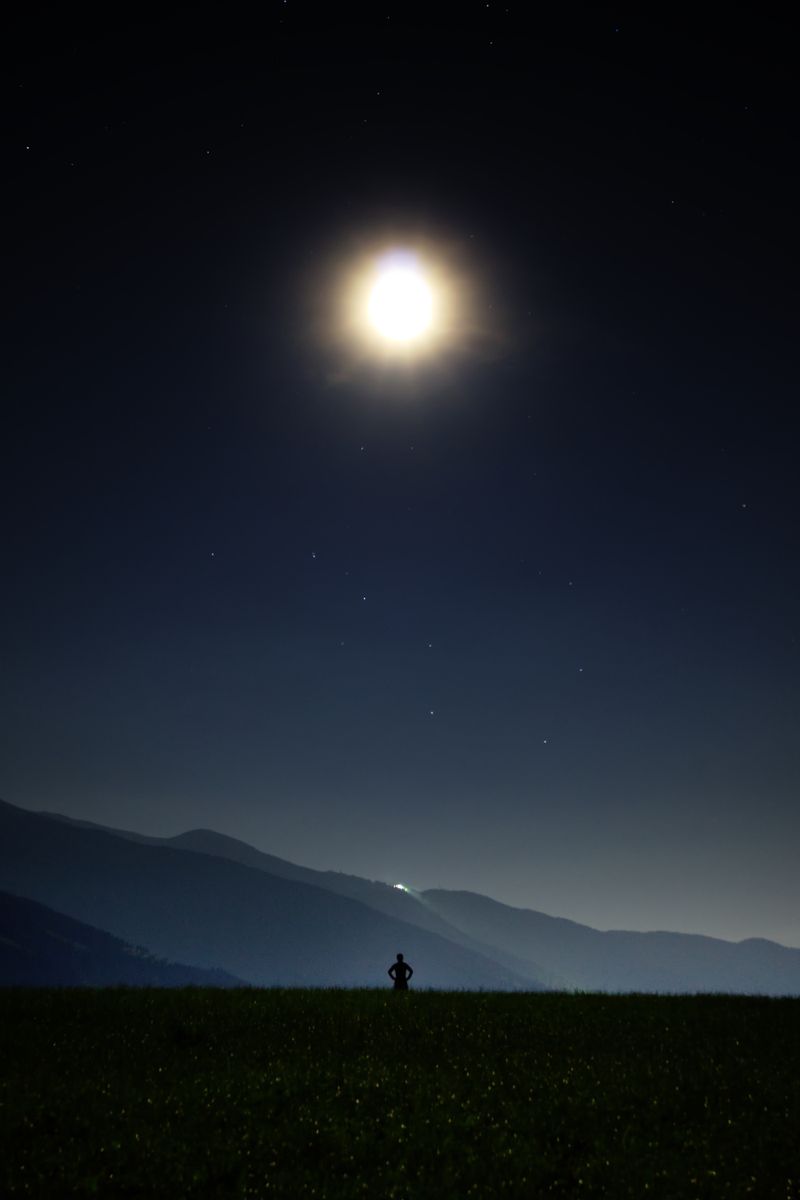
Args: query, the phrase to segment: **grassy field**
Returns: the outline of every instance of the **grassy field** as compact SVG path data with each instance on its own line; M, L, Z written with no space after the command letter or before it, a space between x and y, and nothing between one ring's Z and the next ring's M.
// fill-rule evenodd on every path
M800 1001L720 996L691 997L277 990L128 990L0 991L0 1193L9 1195L208 1196L427 1198L573 1196L643 1197L800 1197Z

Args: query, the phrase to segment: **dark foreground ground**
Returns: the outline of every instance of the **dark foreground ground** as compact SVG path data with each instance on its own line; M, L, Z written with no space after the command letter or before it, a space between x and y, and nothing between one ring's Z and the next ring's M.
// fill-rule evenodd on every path
M275 990L114 990L7 990L0 993L0 1194L17 1195L348 1197L459 1197L609 1196L613 1197L800 1196L800 1000L713 996L690 997Z

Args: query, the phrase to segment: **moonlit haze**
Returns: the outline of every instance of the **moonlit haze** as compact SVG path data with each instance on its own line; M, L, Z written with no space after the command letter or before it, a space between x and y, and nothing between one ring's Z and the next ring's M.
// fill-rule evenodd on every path
M260 14L268 33L162 47L160 26L142 23L140 44L96 30L50 47L21 38L10 83L5 277L9 294L0 508L4 515L0 639L0 800L158 836L210 828L302 865L387 881L397 905L428 888L464 889L604 929L671 930L800 944L800 593L797 309L796 69L769 20L727 38L733 7L709 37L641 9L620 20L595 5L532 37L527 9L469 5L440 27L432 9L407 4L338 19L336 37L322 36L308 7L278 4Z

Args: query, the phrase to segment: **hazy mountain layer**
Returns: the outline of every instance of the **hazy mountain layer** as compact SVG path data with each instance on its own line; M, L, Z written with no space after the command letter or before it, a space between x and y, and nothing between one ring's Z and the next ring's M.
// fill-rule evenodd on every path
M415 966L417 986L500 989L532 986L529 981L482 956L430 932L389 917L344 896L217 857L124 838L96 829L83 827L0 803L0 888L28 897L172 960L208 968L220 968L254 984L365 986L387 984L386 969L400 950Z
M587 990L685 992L708 991L777 994L800 994L800 951L763 939L749 939L736 943L705 936L665 932L599 931L563 918L555 918L539 912L511 907L475 893L428 889L422 895L424 902L449 921L478 939L524 959L532 959L573 987Z
M384 914L438 934L491 959L528 981L528 986L564 986L564 981L536 964L518 957L504 949L485 945L464 930L455 927L424 902L419 892L401 890L393 885L332 871L320 871L298 865L261 851L243 841L207 829L196 829L168 838L159 838L82 821L56 814L43 814L87 829L100 829L137 842L208 854L243 864L279 877L308 883L356 900Z
M125 831L108 830L54 815L50 820L95 833L102 832L143 845L203 857L208 856L249 867L276 882L301 884L359 902L357 906L403 922L402 929L413 925L477 955L479 961L507 974L511 982L473 986L544 986L616 991L717 991L772 994L800 994L800 952L760 938L733 943L710 937L667 932L600 931L562 918L505 905L475 893L438 890L402 892L389 885L335 872L315 871L266 854L241 841L207 830L194 830L165 840ZM436 986L454 986L438 983L439 975L424 980ZM406 938L404 951L411 957L410 941Z
M240 985L241 981L222 971L188 967L159 960L140 947L133 947L105 932L66 916L38 903L0 891L0 986L103 986L112 985L178 987L190 985L231 987Z
M434 911L414 902L411 895L391 885L333 871L321 871L295 864L259 850L243 841L207 829L195 829L167 838L159 838L66 817L60 814L43 813L42 815L86 829L100 830L144 844L208 854L255 868L277 877L310 884L354 899L397 919L407 921L447 937L454 935L460 942L464 936Z

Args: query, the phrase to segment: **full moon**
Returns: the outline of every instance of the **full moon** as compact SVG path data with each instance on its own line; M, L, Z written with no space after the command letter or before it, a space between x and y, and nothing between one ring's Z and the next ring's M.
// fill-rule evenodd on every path
M417 263L411 257L398 259L393 257L379 266L377 276L370 292L368 304L368 316L373 328L384 338L397 343L410 342L424 334L431 327L434 306L432 292Z

